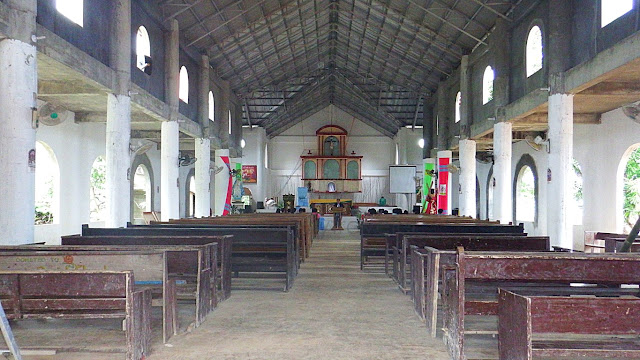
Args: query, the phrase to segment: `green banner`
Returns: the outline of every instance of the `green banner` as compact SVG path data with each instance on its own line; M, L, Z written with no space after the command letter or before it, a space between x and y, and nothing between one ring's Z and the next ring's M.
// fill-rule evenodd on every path
M422 214L427 212L428 205L427 200L428 202L430 192L433 187L433 183L435 178L435 163L431 162L427 162L429 163L424 163L424 169L422 189Z

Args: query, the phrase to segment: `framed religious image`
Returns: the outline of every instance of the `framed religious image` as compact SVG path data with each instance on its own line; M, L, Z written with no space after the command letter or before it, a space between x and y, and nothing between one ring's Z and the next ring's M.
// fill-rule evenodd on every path
M242 165L242 179L244 183L257 183L257 166L255 165Z

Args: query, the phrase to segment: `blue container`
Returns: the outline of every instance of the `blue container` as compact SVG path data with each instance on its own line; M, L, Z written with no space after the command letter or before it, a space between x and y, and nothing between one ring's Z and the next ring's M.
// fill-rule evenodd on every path
M319 220L319 230L324 230L325 222L325 221L324 217L320 217Z

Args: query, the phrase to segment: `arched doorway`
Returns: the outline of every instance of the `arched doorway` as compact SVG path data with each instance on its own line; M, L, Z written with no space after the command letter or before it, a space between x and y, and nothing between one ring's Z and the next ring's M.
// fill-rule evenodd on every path
M97 157L92 166L90 176L90 222L100 222L106 220L106 162L103 156Z
M621 224L622 231L628 233L636 222L640 214L640 144L635 144L627 150L620 163L618 180L619 186L618 196L619 200L617 204L621 204L621 209L618 216L621 220L617 222Z
M132 204L133 217L132 222L136 224L144 224L143 212L147 212L152 210L151 203L151 192L152 194L151 179L149 169L143 164L139 164L134 173L133 181Z
M195 169L191 169L187 176L185 190L185 217L195 217L195 204L196 198L195 175Z
M59 223L60 176L59 164L53 151L45 142L36 141L36 160L35 183L35 225Z

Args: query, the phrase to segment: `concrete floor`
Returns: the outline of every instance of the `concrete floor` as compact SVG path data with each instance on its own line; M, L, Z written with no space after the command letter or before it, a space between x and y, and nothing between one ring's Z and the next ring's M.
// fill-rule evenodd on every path
M421 359L440 360L449 359L441 338L434 339L428 336L425 327L414 312L410 298L399 291L396 284L382 273L362 272L359 267L359 235L357 231L323 231L314 242L310 258L302 265L293 287L288 293L282 292L283 281L279 279L233 279L232 296L211 313L201 327L171 338L168 346L163 345L156 333L153 349L147 360L272 359L320 359L324 360L343 359ZM112 330L101 337L91 328L79 327L73 335L57 335L68 347L70 342L83 344L106 351L115 345L124 345L116 324L104 324L104 328ZM51 356L25 356L26 360L103 360L124 359L124 354L72 353L66 352ZM42 344L43 338L31 331L32 342ZM17 323L19 329L26 330L27 324ZM91 339L84 338L89 334L95 334ZM35 324L32 331L40 327Z
M324 231L314 242L310 258L303 265L290 293L273 290L234 290L230 299L224 302L209 316L204 324L189 334L179 335L171 340L172 347L156 346L148 360L172 359L334 359L449 359L441 339L432 339L427 334L426 329L415 314L408 297L400 293L393 281L383 274L363 273L359 268L359 234L355 231Z

